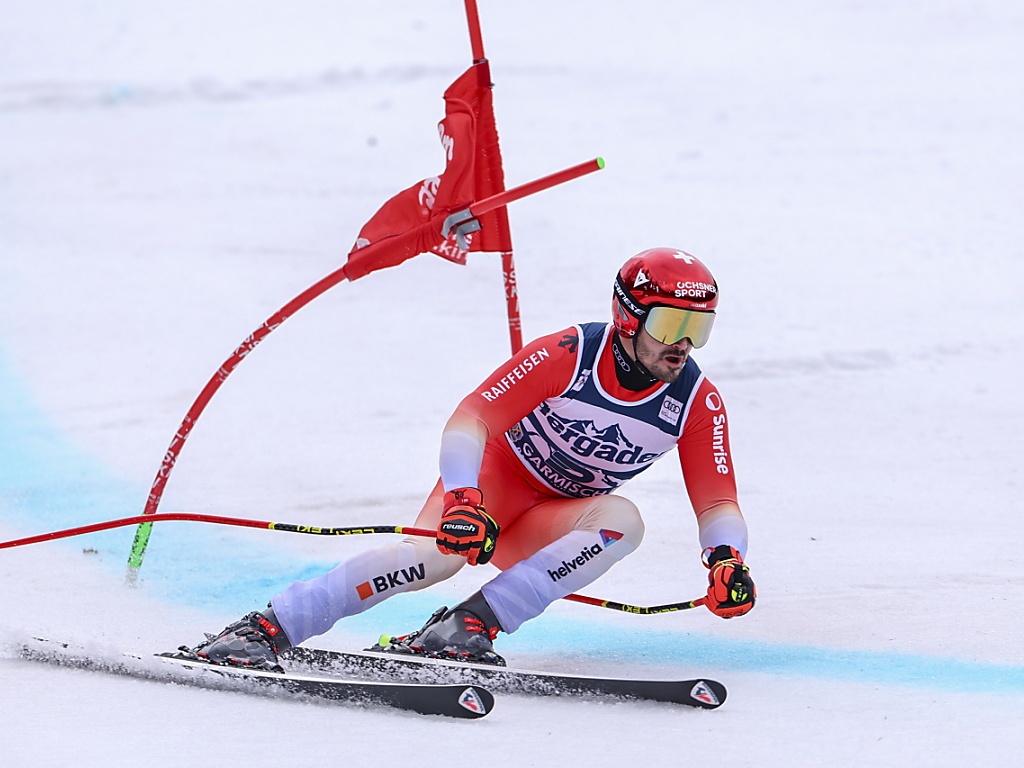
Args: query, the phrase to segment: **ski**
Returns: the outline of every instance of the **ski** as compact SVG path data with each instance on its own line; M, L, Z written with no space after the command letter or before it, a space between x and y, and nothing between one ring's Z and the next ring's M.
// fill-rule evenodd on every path
M30 642L21 644L17 653L24 659L84 670L101 672L157 682L186 684L208 689L225 690L268 696L289 696L333 703L345 703L392 708L424 714L473 719L485 717L493 709L494 697L486 688L475 684L461 683L439 684L408 681L352 680L311 675L302 675L216 665L176 652L148 656L130 653L116 654L110 657L92 654L64 643L35 638Z
M727 689L721 682L704 678L665 680L636 679L566 674L525 670L494 665L436 659L414 655L404 655L374 651L333 651L299 646L284 652L281 661L297 664L318 672L383 675L390 679L402 679L422 683L426 682L471 685L484 685L493 690L519 694L542 695L598 696L679 704L704 709L716 709L726 701Z

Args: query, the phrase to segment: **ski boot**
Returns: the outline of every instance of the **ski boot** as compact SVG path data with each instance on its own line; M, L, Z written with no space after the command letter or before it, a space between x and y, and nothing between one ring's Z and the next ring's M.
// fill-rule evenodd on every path
M284 672L278 660L278 654L290 648L291 644L280 625L271 607L261 612L253 612L227 627L218 635L206 634L207 641L192 649L182 645L178 651L184 656L201 660L215 665L247 667L266 671Z
M481 592L477 592L470 598L450 610L446 607L439 608L421 629L406 636L396 637L383 635L374 646L367 650L386 653L417 655L431 658L506 666L505 660L494 651L492 642L501 628Z

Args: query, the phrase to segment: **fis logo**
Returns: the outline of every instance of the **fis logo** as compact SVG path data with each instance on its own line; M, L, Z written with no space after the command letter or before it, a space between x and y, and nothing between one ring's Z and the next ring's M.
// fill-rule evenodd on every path
M372 596L400 586L406 585L425 579L425 564L421 563L408 569L401 569L397 571L374 577L370 580L356 586L356 590L360 600L366 600Z

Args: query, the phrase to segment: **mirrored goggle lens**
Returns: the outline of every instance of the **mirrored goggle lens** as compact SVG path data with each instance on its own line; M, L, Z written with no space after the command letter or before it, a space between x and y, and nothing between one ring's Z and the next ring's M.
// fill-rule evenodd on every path
M710 336L715 317L714 311L698 311L669 307L655 307L649 310L644 326L648 334L657 341L664 344L675 344L684 338L689 338L696 349L706 344Z

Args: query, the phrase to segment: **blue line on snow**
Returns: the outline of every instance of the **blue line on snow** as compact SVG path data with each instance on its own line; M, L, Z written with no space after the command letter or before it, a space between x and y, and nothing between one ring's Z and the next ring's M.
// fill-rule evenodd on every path
M638 629L634 632L591 622L568 622L559 619L556 636L550 623L532 622L506 640L502 649L516 648L525 652L541 647L555 656L560 648L575 658L593 654L605 662L646 662L652 665L677 667L706 673L708 669L744 671L792 676L796 675L867 683L901 685L968 693L991 693L1024 694L1024 666L1013 666L907 653L841 649L731 639L671 630Z
M581 657L598 654L604 660L698 669L738 670L873 683L884 683L955 691L1024 694L1024 667L981 663L911 654L847 650L728 639L647 627L634 630L561 617L556 621L536 620L502 642L506 652L534 653L541 647L547 655ZM140 514L148 486L131 487L112 477L106 468L67 441L49 422L0 356L0 513L5 523L15 526L27 535ZM226 618L257 607L294 580L313 578L333 564L301 562L268 545L254 545L249 538L242 547L232 530L212 532L206 525L200 536L192 523L167 523L154 535L144 568L145 585L162 598L224 611ZM346 631L373 638L383 628L400 633L418 625L437 606L438 598L426 592L399 596L371 612L345 620ZM119 584L135 528L127 528L66 540L33 545L88 549L111 570L112 584Z
M0 514L5 522L21 530L16 538L142 514L149 484L130 485L112 476L104 466L65 439L38 408L29 393L8 368L0 352ZM308 579L325 571L332 564L288 561L273 545L256 543L235 531L197 523L169 522L155 527L142 573L147 588L164 599L232 612L245 611L265 605L268 598L296 579ZM83 536L30 545L90 551L91 559L110 567L116 585L121 583L135 530L132 526ZM153 458L155 471L160 455Z

